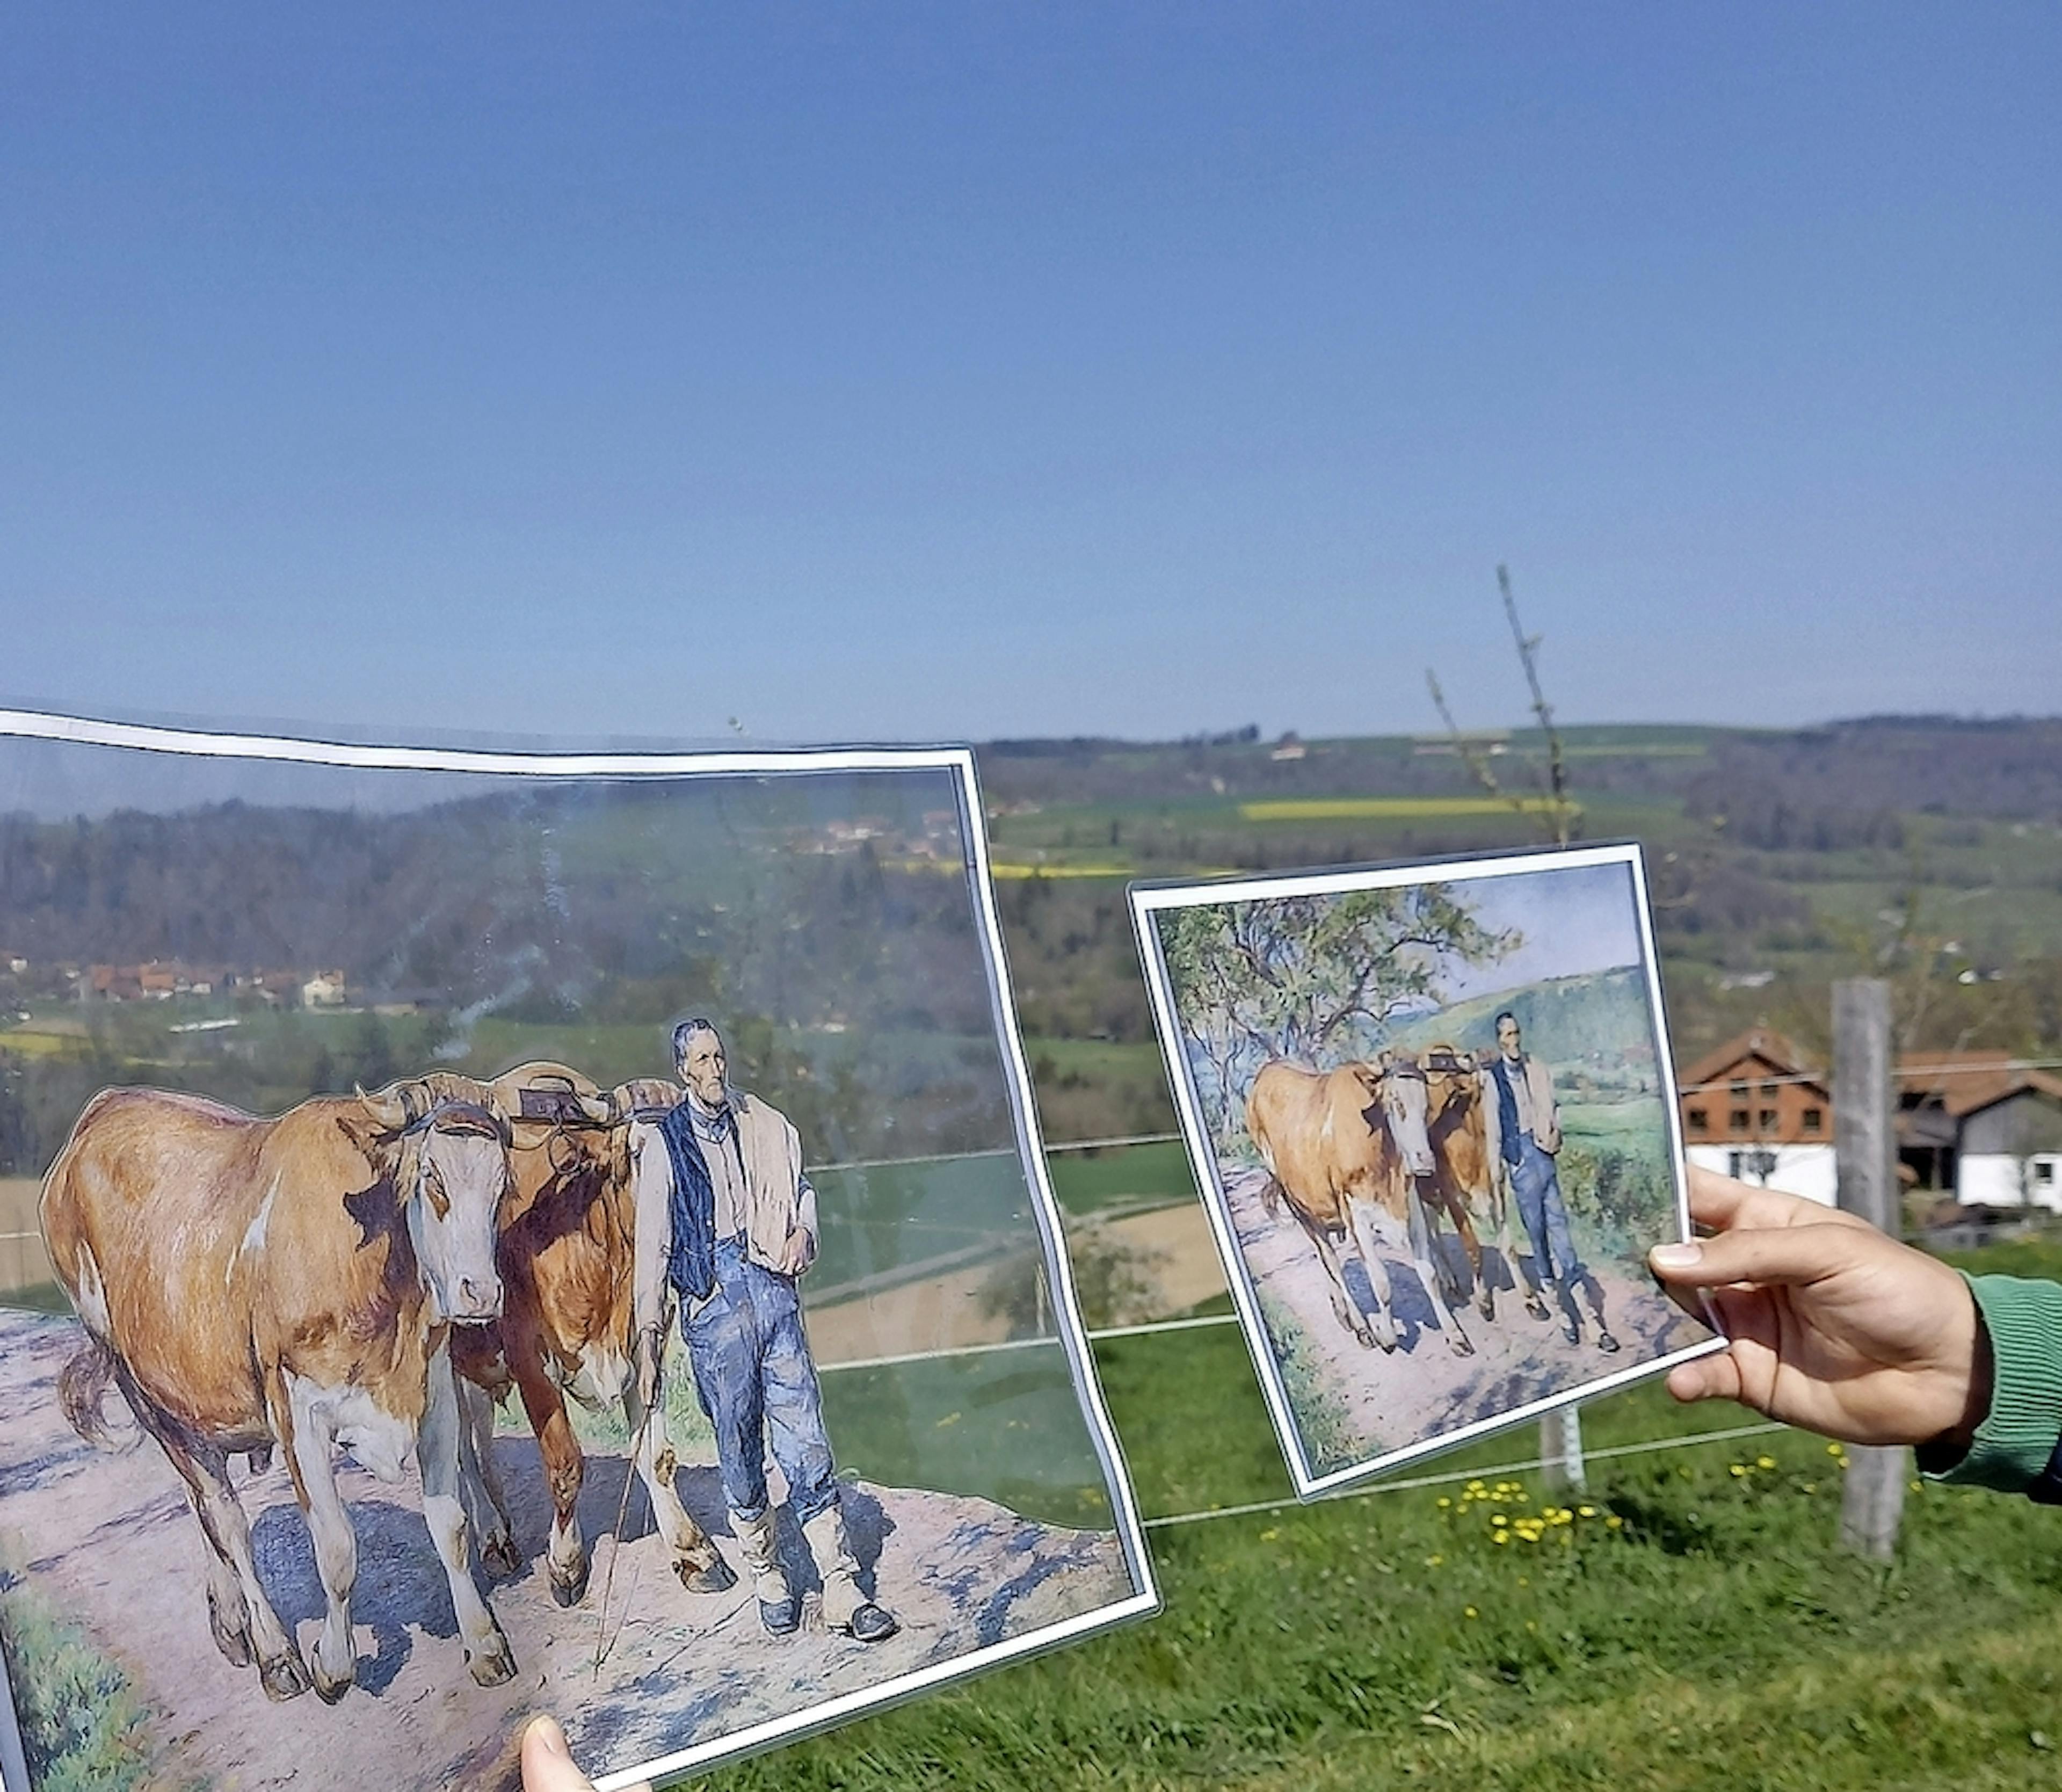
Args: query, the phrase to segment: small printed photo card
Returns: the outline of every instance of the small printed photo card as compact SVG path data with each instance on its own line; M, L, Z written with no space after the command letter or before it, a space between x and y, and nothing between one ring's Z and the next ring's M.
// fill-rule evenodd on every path
M1682 1150L1640 850L1627 844L1406 865L1133 887L1132 911L1183 1132L1244 1328L1300 1496L1306 1497L1647 1376L1721 1343L1659 1292L1643 1265L1651 1245L1690 1236Z
M1073 1296L1002 960L972 752L964 748L572 755L339 745L0 713L0 1686L7 1792L80 1787L513 1788L524 1722L551 1711L605 1792L767 1746L1155 1609L1149 1561Z

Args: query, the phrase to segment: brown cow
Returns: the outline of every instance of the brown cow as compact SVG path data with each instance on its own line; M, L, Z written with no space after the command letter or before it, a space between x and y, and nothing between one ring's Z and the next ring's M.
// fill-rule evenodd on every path
M1428 1089L1428 1134L1434 1169L1426 1185L1426 1210L1436 1231L1442 1214L1452 1221L1462 1242L1473 1277L1478 1308L1485 1319L1494 1318L1494 1289L1484 1269L1482 1249L1474 1223L1477 1213L1486 1214L1495 1229L1501 1261L1516 1281L1518 1261L1513 1209L1501 1161L1499 1115L1486 1070L1474 1056L1442 1042L1429 1046L1421 1060ZM1536 1317L1546 1317L1544 1305L1528 1285L1519 1283Z
M1336 1317L1365 1345L1394 1350L1397 1341L1390 1283L1380 1247L1407 1249L1450 1347L1458 1354L1471 1354L1474 1348L1447 1303L1432 1255L1431 1233L1418 1183L1434 1173L1432 1153L1426 1133L1427 1086L1424 1074L1412 1060L1386 1056L1378 1064L1355 1063L1323 1073L1278 1060L1262 1067L1247 1102L1247 1129L1270 1173L1266 1197L1270 1208L1284 1197L1310 1238L1331 1282L1330 1297ZM1350 1238L1366 1273L1377 1307L1372 1320L1362 1313L1345 1283L1339 1246Z
M62 1403L82 1435L105 1442L100 1408L110 1381L183 1477L207 1542L208 1610L217 1646L235 1666L256 1661L265 1692L282 1699L314 1688L332 1702L352 1685L356 1666L349 1610L356 1566L356 1537L335 1484L332 1452L340 1445L382 1479L398 1479L411 1450L420 1465L424 1519L443 1567L473 1679L491 1686L514 1673L507 1642L473 1582L460 1485L460 1410L447 1344L453 1331L494 1317L503 1298L494 1257L497 1211L508 1182L507 1124L488 1090L468 1078L441 1072L355 1098L316 1098L268 1121L195 1096L132 1088L104 1091L87 1104L46 1179L39 1212L51 1258L89 1336L61 1377ZM261 1459L281 1447L309 1526L328 1609L309 1667L267 1598L254 1563L247 1518L228 1478L231 1454Z
M552 1595L564 1606L580 1600L591 1566L576 1513L585 1458L567 1413L566 1395L590 1409L619 1401L658 1529L670 1548L675 1574L691 1592L720 1592L735 1584L735 1575L674 1491L674 1461L662 1406L646 1410L634 1368L638 1325L632 1309L635 1196L630 1158L632 1127L677 1102L681 1088L662 1080L640 1080L602 1096L593 1082L563 1064L536 1061L498 1078L493 1091L512 1117L512 1193L503 1210L498 1259L507 1296L499 1324L462 1341L456 1355L469 1439L467 1490L489 1543L482 1552L496 1570L511 1572L517 1560L489 1446L492 1405L516 1389L538 1442L555 1515L546 1559Z

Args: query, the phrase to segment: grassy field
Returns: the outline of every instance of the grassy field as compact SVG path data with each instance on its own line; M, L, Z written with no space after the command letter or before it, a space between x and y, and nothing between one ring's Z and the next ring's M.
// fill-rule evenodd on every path
M728 1789L1067 1789L1409 1786L1461 1789L1979 1786L2054 1784L2062 1678L2062 1520L2022 1501L1932 1486L1912 1493L1900 1560L1886 1570L1847 1557L1835 1544L1842 1461L1820 1441L1788 1432L1597 1461L1587 1496L1557 1506L1531 1476L1486 1471L1531 1452L1530 1433L1475 1447L1481 1477L1299 1508L1293 1505L1239 1341L1230 1330L1119 1341L1101 1350L1109 1393L1149 1515L1279 1499L1255 1513L1158 1529L1153 1545L1168 1609L1153 1622L712 1778ZM1595 1404L1584 1415L1591 1449L1742 1422L1735 1409L1682 1411L1650 1389Z

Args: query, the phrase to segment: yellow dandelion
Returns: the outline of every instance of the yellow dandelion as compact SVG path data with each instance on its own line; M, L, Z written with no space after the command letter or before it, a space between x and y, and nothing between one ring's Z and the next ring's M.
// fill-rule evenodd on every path
M1536 1632L1538 1627L1536 1621L1528 1620L1526 1625L1526 1630Z
M1503 1531L1499 1531L1494 1533L1491 1540L1494 1543L1499 1545L1506 1544L1509 1540L1509 1533Z
M1584 1517L1591 1517L1596 1516L1597 1509L1591 1505L1586 1505L1579 1508L1579 1515Z
M1450 1507L1452 1503L1450 1498L1446 1496L1440 1496L1437 1501L1437 1505L1441 1509L1447 1509Z
M1729 1474L1736 1478L1744 1477L1750 1472L1744 1465L1736 1463L1730 1465Z
M1426 1558L1426 1566L1435 1569L1443 1565L1443 1555L1436 1553Z
M1755 1467L1765 1470L1775 1469L1778 1465L1772 1457L1765 1454L1757 1457Z
M1467 1619L1473 1620L1478 1618L1479 1615L1477 1608L1472 1606L1469 1606L1464 1608L1464 1615Z
M1839 1441L1832 1441L1827 1445L1827 1453L1836 1458L1846 1453L1844 1447Z
M1614 1513L1608 1516L1606 1521L1607 1528L1615 1530L1623 1528L1623 1521L1621 1516Z

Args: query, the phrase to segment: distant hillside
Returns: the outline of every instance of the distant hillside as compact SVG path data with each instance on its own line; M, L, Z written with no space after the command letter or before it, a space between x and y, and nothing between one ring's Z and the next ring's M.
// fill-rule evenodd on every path
M1473 998L1390 1031L1390 1044L1417 1049L1439 1042L1481 1052L1494 1045L1496 1015L1508 1009L1519 1021L1525 1048L1554 1064L1574 1064L1583 1060L1610 1066L1621 1063L1647 1067L1653 1063L1652 1038L1643 980L1638 970L1629 968L1552 980L1510 992Z

